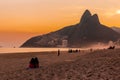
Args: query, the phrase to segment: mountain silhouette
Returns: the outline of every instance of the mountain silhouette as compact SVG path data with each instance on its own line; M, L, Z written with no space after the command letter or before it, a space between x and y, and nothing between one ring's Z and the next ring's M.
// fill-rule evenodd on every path
M92 15L89 10L86 10L82 16L80 22L78 24L65 27L57 31L53 32L43 35L34 37L26 41L21 47L56 47L60 45L64 44L63 41L64 40L68 41L67 42L67 47L77 47L90 46L88 45L99 43L99 42L104 43L108 43L110 41L116 41L120 38L120 34L116 32L110 28L106 26L101 24L100 22L97 14Z

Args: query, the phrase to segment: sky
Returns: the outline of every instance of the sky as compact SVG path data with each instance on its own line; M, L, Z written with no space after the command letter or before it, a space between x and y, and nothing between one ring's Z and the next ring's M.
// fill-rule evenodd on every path
M80 22L80 19L85 10L88 9L90 10L92 14L93 14L97 13L99 17L101 23L110 27L115 26L120 27L120 0L0 0L0 46L7 47L11 47L15 46L17 47L21 45L24 42L31 37L48 33L52 31L55 31L69 25L72 25Z

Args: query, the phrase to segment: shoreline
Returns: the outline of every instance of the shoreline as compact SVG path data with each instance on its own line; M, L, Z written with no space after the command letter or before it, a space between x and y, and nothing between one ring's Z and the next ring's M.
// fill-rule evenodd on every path
M90 50L87 48L83 49L85 48L82 49L82 48L0 48L0 54L3 53L21 53L25 52L23 53L34 52L49 52L58 51L58 49L60 49L60 51L68 51L70 49L76 50L74 49L83 50Z

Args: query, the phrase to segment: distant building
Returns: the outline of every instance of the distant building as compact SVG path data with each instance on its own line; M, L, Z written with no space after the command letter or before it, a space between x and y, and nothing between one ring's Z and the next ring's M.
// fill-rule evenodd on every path
M62 47L67 47L68 45L68 40L62 40Z
M62 40L62 44L61 45L57 45L57 47L63 47L63 48L68 46L68 40Z

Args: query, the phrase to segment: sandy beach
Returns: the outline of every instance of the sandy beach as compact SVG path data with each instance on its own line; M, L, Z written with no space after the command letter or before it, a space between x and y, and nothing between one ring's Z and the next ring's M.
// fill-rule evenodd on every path
M60 56L57 56L57 52L41 52L23 53L17 53L11 54L13 53L5 54L0 54L0 80L120 80L120 49L116 49L114 50L98 50L90 52L91 51L84 51L77 53L69 54L71 53L65 52L61 52ZM40 67L36 69L27 69L29 64L29 62L32 57L38 57L40 63Z

